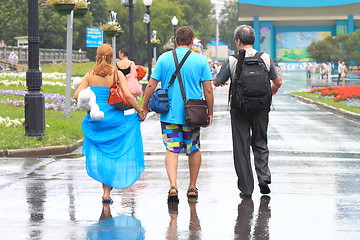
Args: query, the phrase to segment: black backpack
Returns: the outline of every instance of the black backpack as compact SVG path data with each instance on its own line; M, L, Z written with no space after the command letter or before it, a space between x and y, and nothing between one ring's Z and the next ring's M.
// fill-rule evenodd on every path
M230 88L230 95L231 107L243 111L247 111L249 112L270 109L271 102L272 98L271 86L269 77L269 73L264 62L261 57L262 52L258 52L252 57L245 57L245 50L240 50L238 56L234 55L238 60L236 67L235 79L233 79Z

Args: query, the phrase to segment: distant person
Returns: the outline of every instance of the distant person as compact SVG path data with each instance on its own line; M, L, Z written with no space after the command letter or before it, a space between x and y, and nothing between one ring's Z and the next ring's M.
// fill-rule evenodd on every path
M126 48L122 48L119 52L119 58L116 62L117 69L123 73L127 80L129 87L130 90L134 96L139 96L143 95L143 93L142 88L137 79L137 67L135 63L128 58L129 53L127 49Z
M311 68L309 63L307 61L305 68L306 73L306 77L308 80L311 79Z
M332 73L333 67L331 62L330 62L326 64L327 71L328 83L331 83L332 81Z
M342 85L345 86L346 84L346 79L348 70L346 65L345 64L344 60L341 64L341 77Z
M145 115L133 96L130 92L124 75L112 66L113 54L113 49L109 44L104 44L97 48L96 62L95 66L84 76L73 97L77 99L80 91L88 87L96 94L96 102L104 113L105 117L101 120L96 121L91 119L89 114L86 115L82 123L82 128L84 135L84 141L82 151L86 158L86 168L89 176L102 183L103 191L103 203L111 203L110 192L112 188L127 188L137 181L144 169L144 161L143 144L140 129L140 121L145 120ZM119 110L106 103L109 95L109 87L113 84L114 74L116 74L120 82L120 86L126 98L131 105L138 112L131 114L124 114L124 111Z
M131 73L132 71L136 78L137 77L136 68L136 64L128 58L129 54L128 50L126 48L122 48L119 52L119 58L116 63L116 65L119 71L121 71L124 75L125 76Z
M168 113L161 114L160 118L163 142L166 148L165 164L168 176L170 188L168 192L168 202L179 202L178 195L177 171L179 154L184 152L188 157L189 173L189 183L187 193L188 200L195 200L198 198L197 179L201 164L200 139L200 127L189 127L185 122L184 103L180 89L177 77L169 89L170 109ZM203 93L209 110L208 116L210 120L209 126L211 125L213 114L213 91L211 83L212 77L209 64L207 60L203 55L191 52L180 71L187 99L202 99ZM162 54L158 59L148 84L145 91L143 106L144 112L148 113L148 102L159 82L164 89L167 86L176 69L172 50ZM179 64L183 58L192 48L194 37L194 32L190 27L184 26L177 29L175 39L177 46L175 51Z
M271 183L271 172L268 164L269 158L269 151L267 141L267 132L271 102L271 94L276 94L282 83L282 79L276 72L273 61L269 55L265 53L259 55L253 47L255 39L255 33L253 28L247 25L241 25L235 29L234 36L237 48L240 53L230 56L224 63L219 73L216 77L213 82L215 86L222 86L231 78L230 95L230 110L233 144L233 152L235 168L238 179L238 187L240 191L240 197L245 198L251 198L254 188L254 181L251 164L250 147L252 148L254 156L254 163L261 194L270 194L269 184ZM264 76L269 84L269 85L248 83L251 87L248 92L253 89L258 89L264 92L267 85L266 94L260 95L255 98L247 98L246 102L241 87L242 85L237 84L238 79L243 73L241 69L244 65L238 63L248 57L257 58L263 67L262 72L269 75ZM256 100L261 96L265 95L260 100ZM270 80L272 81L272 85L270 86Z
M340 85L341 76L342 72L342 62L340 61L338 61L338 74L337 85Z
M279 65L277 65L279 64L275 65L275 67L277 75L281 76L282 75L282 71Z
M6 45L4 40L1 40L0 43L0 47L6 47L8 45Z
M15 65L14 64L16 56L15 58L15 52L12 51L12 53L11 51L8 57L9 67L11 71L15 71L17 69Z

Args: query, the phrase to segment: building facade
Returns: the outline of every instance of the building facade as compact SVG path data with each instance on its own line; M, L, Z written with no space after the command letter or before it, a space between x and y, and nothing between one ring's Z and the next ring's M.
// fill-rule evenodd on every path
M309 61L307 47L311 42L323 39L329 36L335 37L339 34L349 34L360 28L360 1L350 0L330 0L324 1L302 0L238 0L239 24L247 24L254 27L256 34L256 41L254 45L255 49L266 52L272 55L276 60L286 62L302 62Z

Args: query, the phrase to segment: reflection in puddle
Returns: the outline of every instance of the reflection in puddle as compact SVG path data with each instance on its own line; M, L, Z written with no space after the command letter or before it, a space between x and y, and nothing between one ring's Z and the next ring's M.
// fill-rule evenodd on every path
M168 208L170 219L169 225L168 227L166 239L169 240L187 239L196 240L201 240L201 227L199 219L197 214L196 207L196 202L189 202L190 213L189 228L188 235L185 239L178 231L177 221L178 213L178 203L170 203L168 204Z
M115 217L113 217L111 213L111 209L109 204L103 204L103 208L101 213L100 218L98 223L90 227L87 233L87 239L92 240L98 239L105 240L111 240L115 239L124 240L141 240L145 239L145 233L144 229L141 225L140 221L131 216L124 215L120 215Z
M271 211L269 205L270 200L270 196L265 195L260 198L260 202L257 216L255 222L254 219L254 204L252 199L245 198L238 206L238 215L235 226L234 231L234 239L238 240L243 239L259 239L266 240L270 239L268 223L271 216ZM255 226L252 226L254 222ZM253 232L251 231L253 227Z

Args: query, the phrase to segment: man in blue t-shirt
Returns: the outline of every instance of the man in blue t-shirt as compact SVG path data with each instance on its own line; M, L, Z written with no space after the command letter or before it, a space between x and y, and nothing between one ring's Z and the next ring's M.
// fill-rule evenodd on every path
M165 159L167 172L170 184L170 189L168 193L168 202L178 202L177 177L178 155L185 152L188 156L190 179L187 194L188 198L196 200L198 196L198 191L196 187L196 182L201 164L200 141L200 127L190 127L185 124L185 120L184 103L180 89L177 77L169 89L170 111L161 115L160 118L162 131L163 141L167 151ZM211 125L213 116L213 105L214 101L211 83L212 77L209 64L204 56L191 51L180 71L184 87L185 93L187 99L202 99L203 93L207 103L209 114L208 116L210 120L209 126ZM169 51L164 53L159 57L144 94L143 110L146 115L149 109L148 103L159 81L164 89L167 87L172 76L176 69L172 51ZM194 37L194 32L190 27L184 26L177 29L175 42L177 43L176 53L179 63L192 46Z

